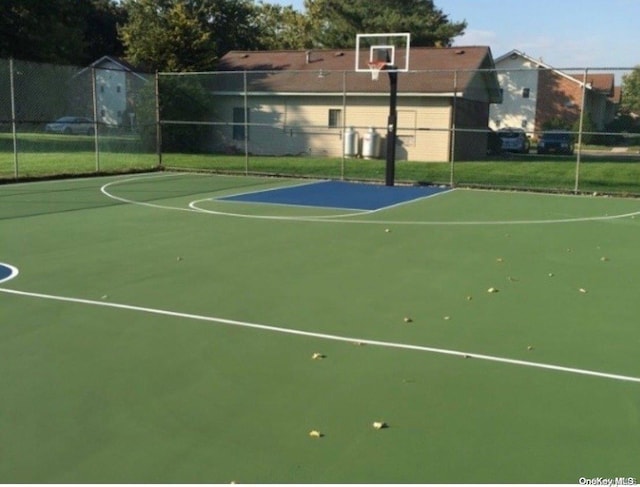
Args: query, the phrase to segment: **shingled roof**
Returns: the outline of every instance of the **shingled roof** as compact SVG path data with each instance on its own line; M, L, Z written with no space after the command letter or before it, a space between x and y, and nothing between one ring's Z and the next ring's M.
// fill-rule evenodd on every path
M611 73L588 73L586 76L586 82L593 90L601 93L609 97L614 96L614 75ZM581 82L585 80L585 75L572 75L572 77Z
M372 81L369 73L354 73L355 59L355 50L314 50L310 51L231 51L221 58L217 70L228 75L216 77L215 90L223 92L244 92L244 80L239 72L247 72L247 91L253 93L328 94L355 93L370 94L383 93L388 94L389 86L382 72L378 82ZM399 94L407 93L424 95L453 96L454 91L467 98L495 102L500 101L500 92L490 48L485 46L448 48L428 48L424 47L410 48L410 73L400 73L398 80Z
M144 81L148 80L144 77L144 73L126 61L118 57L105 55L93 62L88 66L80 70L76 75L77 76L83 74L92 68L104 69L104 66L109 66L112 64L118 66L118 70L132 74ZM115 68L108 67L107 69L113 69Z
M578 74L572 74L568 73L563 70L557 69L545 63L540 59L536 59L516 49L514 49L497 58L495 61L499 66L505 60L509 58L520 57L526 59L535 66L543 68L547 70L553 71L561 76L579 83L583 83L586 77L587 88L611 98L615 97L614 84L614 73L596 73Z

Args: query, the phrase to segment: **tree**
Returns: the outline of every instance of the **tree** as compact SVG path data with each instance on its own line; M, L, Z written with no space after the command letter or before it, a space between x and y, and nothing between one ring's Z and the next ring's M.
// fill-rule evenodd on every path
M125 0L124 5L128 15L128 22L119 31L125 50L127 59L134 64L148 70L171 71L187 71L204 70L212 68L216 60L215 46L211 34L201 22L198 15L197 6L192 2L169 0Z
M638 65L629 73L622 76L622 94L621 111L628 113L640 113L640 65Z
M92 0L89 4L85 6L83 29L84 48L83 57L81 61L81 65L87 65L105 55L116 56L122 56L124 53L124 47L118 36L118 26L126 23L127 16L126 12L122 6L112 0Z
M320 47L335 48L354 48L356 33L399 32L412 32L411 42L412 46L450 46L453 38L462 34L467 25L465 21L452 23L443 12L435 7L433 0L348 0L305 0L306 13L313 23L314 42Z
M248 0L124 0L123 4L128 14L128 22L119 29L120 36L125 46L127 59L134 64L153 70L168 71L202 71L213 70L217 59L231 49L248 49L256 47L258 34L252 24L253 4Z
M2 15L0 15L0 56L32 61L59 63L68 63L82 56L82 30L79 26L81 21L81 16L77 8L77 2L73 0L54 0L47 2L36 0L2 0Z
M60 64L84 65L105 54L117 55L122 52L122 47L117 38L116 24L124 20L123 11L113 0L52 0L45 2L38 0L0 0L2 11L0 18L0 57L12 57L22 60Z
M247 50L259 48L258 43L259 32L257 32L254 22L255 5L253 0L186 0L200 5L200 20L209 30L215 43L215 51L219 58L232 49Z
M214 105L212 96L203 85L197 74L188 76L162 76L159 81L161 119L165 121L207 121L212 119ZM167 151L174 152L191 153L206 152L214 136L211 126L196 124L174 124L168 123L162 125L162 148Z
M268 50L297 49L304 49L313 47L311 32L312 23L309 17L297 11L290 6L285 7L278 5L266 3L261 1L255 8L253 15L255 28L258 34L256 48Z

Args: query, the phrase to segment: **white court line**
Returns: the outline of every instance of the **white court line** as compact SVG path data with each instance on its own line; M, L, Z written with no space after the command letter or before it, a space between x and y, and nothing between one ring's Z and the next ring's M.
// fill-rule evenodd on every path
M131 204L159 209L166 209L180 211L195 212L199 212L199 210L195 209L179 207L174 207L132 200L114 195L108 192L107 190L110 186L131 181L135 181L141 179L146 179L175 176L175 174L164 174L160 175L131 177L123 179L119 179L100 186L100 192L109 198L124 203Z
M306 331L222 318L123 304L29 292L0 288L0 292L21 296L97 306L127 310L186 319L210 322L280 333L344 342L365 344L383 347L410 350L477 359L495 362L536 368L621 381L640 383L640 377L627 376L577 368L512 359L502 357L431 347L350 337Z
M198 204L205 202L220 202L224 203L224 197L220 198L206 198L190 202L188 206L193 209L201 212L223 216L247 217L257 219L270 219L283 220L308 221L323 220L327 222L335 221L334 219L369 215L399 207L405 205L431 198L454 191L454 189L450 189L402 201L386 206L373 209L359 209L328 207L314 206L314 208L333 210L341 210L350 211L348 213L332 215L296 216L289 217L285 216L253 215L249 215L238 213L224 212L202 208ZM284 204L267 203L273 205L301 208L309 207L304 205ZM253 194L251 191L246 193L239 193L238 195ZM361 221L367 223L371 223L368 221ZM386 222L377 222L383 224ZM352 222L358 223L357 220ZM282 187L274 189L282 189ZM283 188L288 188L288 185Z
M371 223L388 224L388 222L356 221L345 222L339 219L357 216L363 216L425 199L430 198L453 191L449 190L402 202L374 210L346 209L348 213L333 215L295 216L256 215L209 210L197 206L203 202L216 202L227 203L223 198L276 190L286 188L303 186L325 181L304 182L299 184L282 186L255 191L249 191L218 197L209 197L193 201L188 204L188 208L170 206L133 200L115 195L108 190L110 186L137 180L162 177L192 175L194 174L164 174L148 176L136 176L109 182L100 188L101 193L110 198L124 203L149 207L151 208L182 211L188 211L213 215L264 220L297 221L303 221L312 222L319 221L345 223ZM305 208L300 205L280 204L282 206ZM330 207L326 208L335 211L340 209Z
M345 217L360 216L375 213L381 210L359 212L351 214L324 216L292 216L254 215L225 212L200 208L198 204L204 201L211 201L212 197L190 202L189 207L178 207L137 201L114 195L107 190L111 186L143 178L160 177L156 176L137 176L110 182L102 186L100 190L106 197L125 203L159 209L191 212L229 217L263 220L309 222L318 223L332 223L378 225L429 226L473 226L538 225L592 222L599 221L610 221L638 216L640 211L611 215L554 219L513 220L455 221L420 220L416 221L404 220L370 220L344 219ZM456 189L428 196L429 198L435 196L459 191Z
M266 203L270 206L275 206L291 208L296 208L301 210L310 209L318 209L337 212L341 210L349 211L348 213L328 215L311 215L303 216L304 215L293 216L257 215L245 214L241 213L221 212L202 208L198 205L204 202L219 202L224 204L228 202L217 198L206 198L193 201L188 204L189 208L201 213L210 214L221 216L244 217L252 219L307 221L314 221L318 219L335 218L344 218L356 216L362 216L371 213L373 210L364 210L343 208L302 205L297 205L281 203ZM259 203L246 201L233 201L233 203L249 205L252 204L263 204Z
M15 267L11 265L4 263L0 262L0 267L4 267L9 269L10 272L9 275L2 279L0 279L0 283L3 283L8 281L14 278L19 274L19 270Z
M314 208L324 210L340 211L341 210L355 212L351 214L360 214L364 212L368 212L371 210L364 210L356 208L336 207L329 206L311 205L288 203L279 203L263 201L239 200L227 199L237 196L255 194L250 192L251 193L243 193L236 195L232 195L221 197L207 198L194 201L189 204L190 207L200 210L197 206L197 203L207 201L218 202L224 204L229 203L251 205L262 205L286 207L301 209L305 209ZM280 189L289 188L287 186L276 189ZM254 193L261 193L265 191L257 191ZM340 217L344 215L336 215Z

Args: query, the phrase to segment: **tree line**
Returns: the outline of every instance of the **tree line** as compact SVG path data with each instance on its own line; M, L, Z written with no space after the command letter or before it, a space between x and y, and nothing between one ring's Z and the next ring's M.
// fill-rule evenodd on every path
M105 55L120 57L142 70L171 72L214 71L219 58L231 50L260 50L334 48L353 48L356 34L368 32L412 32L412 46L450 46L453 40L464 33L468 23L453 21L430 0L304 0L304 12L262 0L0 0L0 58L12 58L29 61L85 66ZM623 78L623 110L640 114L640 66Z
M60 64L87 65L105 55L117 56L146 71L206 71L215 69L217 60L230 50L261 50L353 47L357 32L411 32L413 46L450 45L453 39L464 32L466 22L453 22L430 0L349 0L305 0L305 10L301 12L287 6L252 0L47 0L0 0L2 15L0 19L0 57Z

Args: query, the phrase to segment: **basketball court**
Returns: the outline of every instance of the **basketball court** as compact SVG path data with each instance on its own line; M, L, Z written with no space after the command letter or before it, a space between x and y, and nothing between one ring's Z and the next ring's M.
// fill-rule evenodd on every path
M11 483L231 483L575 483L579 477L634 475L639 445L634 430L639 405L638 308L633 284L639 272L636 247L640 205L633 199L464 190L374 186L264 178L169 173L6 185L1 188L0 342L2 455L0 477ZM357 195L332 204L317 195L343 192ZM388 193L412 194L388 201Z

